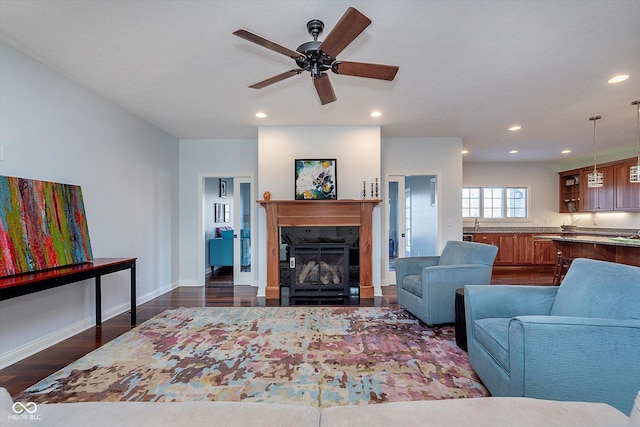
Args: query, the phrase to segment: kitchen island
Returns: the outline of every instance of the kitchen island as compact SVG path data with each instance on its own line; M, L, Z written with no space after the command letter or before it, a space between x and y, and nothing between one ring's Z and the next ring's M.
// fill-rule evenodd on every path
M622 236L611 236L567 233L559 235L539 235L533 236L537 239L551 240L557 250L562 252L564 256L572 258L588 258L614 262L636 266L640 266L640 239L629 239Z

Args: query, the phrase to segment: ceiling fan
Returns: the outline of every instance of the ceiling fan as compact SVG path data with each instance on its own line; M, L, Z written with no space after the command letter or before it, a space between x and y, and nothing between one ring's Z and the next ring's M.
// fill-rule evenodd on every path
M245 29L236 30L233 34L239 37L294 59L299 68L290 70L254 84L248 87L255 89L260 89L288 78L300 74L304 71L309 71L322 105L336 101L336 97L328 75L324 72L330 69L333 73L346 75L392 81L400 67L396 66L346 61L337 60L337 55L371 24L371 20L353 7L349 7L336 25L323 41L317 40L324 28L324 23L316 19L307 22L307 30L314 40L302 44L296 50L292 50Z

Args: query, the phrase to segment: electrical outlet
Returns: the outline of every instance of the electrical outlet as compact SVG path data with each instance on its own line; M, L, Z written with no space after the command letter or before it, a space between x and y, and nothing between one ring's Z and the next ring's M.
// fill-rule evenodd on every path
M290 268L295 268L295 257L290 257Z

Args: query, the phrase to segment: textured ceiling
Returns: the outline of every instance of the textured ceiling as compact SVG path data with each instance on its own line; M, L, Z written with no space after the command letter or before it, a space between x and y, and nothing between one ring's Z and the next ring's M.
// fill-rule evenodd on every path
M384 1L236 0L231 1L179 0L68 1L64 0L0 0L0 38L6 42L176 137L240 139L257 138L257 126L381 125L383 138L460 136L469 152L465 161L558 161L592 154L592 125L588 118L596 114L604 116L598 123L598 148L604 150L633 147L637 143L636 110L629 104L640 96L640 1L586 1L388 0ZM401 69L393 82L330 74L338 100L322 107L307 72L258 91L247 86L295 67L293 60L231 35L235 29L246 28L292 49L310 39L305 26L310 19L322 19L327 34L349 6L354 6L374 22L340 54L338 59L398 65ZM630 79L615 86L606 80L618 72L632 75ZM383 111L382 118L373 119L368 115L374 108ZM269 115L261 121L253 116L259 109ZM516 133L506 129L516 123L524 127ZM560 149L571 149L572 153L563 158Z

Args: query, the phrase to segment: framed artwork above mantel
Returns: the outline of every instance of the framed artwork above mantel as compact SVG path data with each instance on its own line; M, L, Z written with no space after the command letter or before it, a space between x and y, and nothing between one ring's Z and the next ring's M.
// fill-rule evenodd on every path
M295 159L295 200L337 200L337 163L336 159Z

